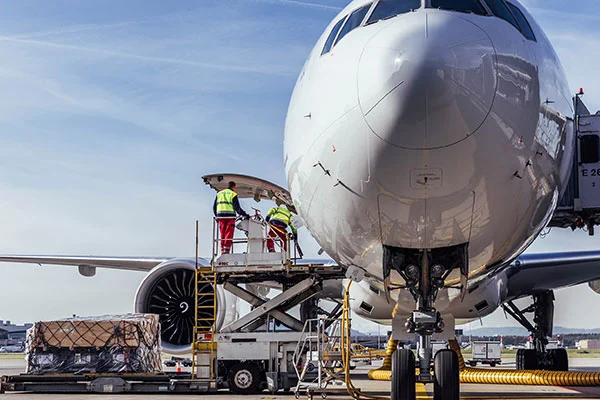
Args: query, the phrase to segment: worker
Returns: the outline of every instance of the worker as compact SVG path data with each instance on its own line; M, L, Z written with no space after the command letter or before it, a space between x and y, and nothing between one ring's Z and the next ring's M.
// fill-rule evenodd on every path
M236 186L235 182L231 181L228 184L228 188L218 192L213 205L213 211L218 220L219 227L220 249L222 254L227 254L231 252L233 235L234 237L236 213L246 218L249 218L248 214L241 208L237 194L235 190Z
M287 243L288 239L287 228L289 226L292 232L291 236L293 240L297 240L297 230L293 225L291 221L291 214L284 204L270 209L266 218L270 225L270 229L268 235L269 237L266 242L268 251L275 252L274 239L280 239L282 251L287 251Z

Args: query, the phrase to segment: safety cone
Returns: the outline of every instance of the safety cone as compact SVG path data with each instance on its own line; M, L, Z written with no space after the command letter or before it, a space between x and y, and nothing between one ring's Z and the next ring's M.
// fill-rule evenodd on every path
M182 371L181 366L181 362L179 361L177 361L176 373L181 373Z

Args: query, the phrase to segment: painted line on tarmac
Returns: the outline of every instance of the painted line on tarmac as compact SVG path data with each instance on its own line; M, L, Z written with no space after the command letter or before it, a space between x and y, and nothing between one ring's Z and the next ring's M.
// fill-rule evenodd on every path
M419 400L427 400L432 398L432 397L428 395L425 384L421 383L416 383L416 399Z

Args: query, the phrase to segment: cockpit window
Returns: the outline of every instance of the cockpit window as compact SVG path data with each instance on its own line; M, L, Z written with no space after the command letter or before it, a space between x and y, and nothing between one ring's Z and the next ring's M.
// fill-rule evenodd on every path
M432 0L431 3L432 8L437 8L445 10L450 10L462 12L472 13L482 15L487 15L486 11L478 0Z
M331 49L333 45L335 39L341 27L345 20L345 18L342 18L341 20L336 23L327 39L323 49L321 55L328 53Z
M351 13L347 20L339 35L335 43L337 44L344 36L357 27L361 24L372 4L369 4L358 9Z
M385 19L391 18L397 15L409 12L416 9L420 8L421 4L421 0L381 0L377 5L374 10L366 24L374 23L380 20Z
M489 7L494 15L508 22L514 26L518 30L520 30L519 26L515 18L510 11L506 5L502 0L486 0Z
M513 14L517 20L521 28L522 33L527 39L535 41L536 40L535 35L528 21L525 16L520 9L513 4L507 2L507 3Z

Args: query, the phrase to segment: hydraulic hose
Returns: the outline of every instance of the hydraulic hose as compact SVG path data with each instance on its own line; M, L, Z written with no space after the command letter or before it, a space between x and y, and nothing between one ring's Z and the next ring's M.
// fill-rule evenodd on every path
M368 374L368 378L372 380L391 380L391 368L392 366L391 361L392 355L396 349L399 342L390 337L387 344L385 356L384 357L382 366L380 368L369 370Z
M344 375L347 392L352 398L357 399L361 398L373 400L389 400L389 398L365 394L357 389L353 384L350 377L351 345L351 325L349 299L349 291L353 281L350 281L347 286L344 296L344 301L342 311L341 333L340 338L341 343L340 344L342 356L342 362L344 369ZM389 366L391 369L391 354L390 356ZM388 348L391 346L388 342Z
M487 369L467 367L458 344L455 340L449 340L449 347L456 352L459 360L460 378L460 383L493 384L532 385L555 386L596 386L600 385L600 373L592 372L579 372L532 370ZM391 355L396 348L396 344L392 344L393 340L389 340L388 347L382 368L370 370L368 374L369 379L387 381L391 380ZM392 351L389 351L391 346Z

